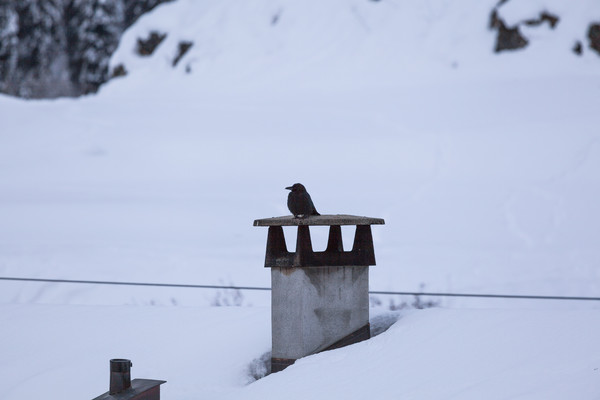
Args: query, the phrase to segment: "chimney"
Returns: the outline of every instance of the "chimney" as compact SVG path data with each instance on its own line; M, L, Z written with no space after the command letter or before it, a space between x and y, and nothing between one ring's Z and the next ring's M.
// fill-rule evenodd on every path
M371 226L385 224L384 219L349 215L320 215L301 218L286 216L254 220L254 226L268 227L265 267L271 269L272 295L272 351L271 372L279 372L292 364L298 359L308 355L345 346L370 338L368 280L369 266L376 265ZM313 251L309 226L329 226L329 237L326 251ZM296 252L288 252L282 226L297 226ZM351 251L344 251L341 225L357 226Z
M134 379L132 382L130 371L133 363L127 359L110 359L110 382L109 391L93 399L94 400L160 400L160 385L166 382L161 380L139 379Z

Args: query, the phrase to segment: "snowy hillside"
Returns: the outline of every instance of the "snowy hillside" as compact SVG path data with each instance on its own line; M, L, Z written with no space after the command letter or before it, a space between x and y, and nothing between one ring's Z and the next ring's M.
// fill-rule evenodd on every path
M597 209L599 159L597 98L600 57L589 49L578 57L565 45L582 36L593 15L600 15L595 1L581 1L568 9L560 2L544 3L562 18L554 30L545 25L529 29L530 45L523 50L493 54L494 34L487 26L493 2L472 2L459 6L444 1L330 2L282 3L264 0L246 3L182 0L160 6L140 19L125 35L111 63L124 65L129 75L110 82L96 97L30 103L1 97L2 112L0 265L3 275L59 278L269 286L268 272L262 268L266 231L250 226L255 218L287 214L284 187L299 180L307 186L321 212L385 217L387 225L373 229L378 265L372 269L371 288L377 290L425 290L575 295L598 294L600 214ZM3 301L87 304L207 304L216 293L81 286L4 283ZM154 30L168 35L151 56L135 56L135 41ZM504 3L498 10L510 24L533 13L531 6L517 8L521 1ZM181 39L195 42L174 70L171 62ZM247 303L267 304L268 295L245 293ZM326 231L314 230L316 248L325 247Z
M178 0L156 7L127 30L111 60L110 68L126 74L103 85L96 96L31 102L0 95L0 276L121 281L270 286L264 263L266 229L251 226L254 219L288 214L285 187L302 181L322 214L351 214L385 218L386 225L373 227L377 265L370 269L370 290L388 290L588 296L600 293L600 209L600 117L597 104L600 87L600 55L588 45L589 25L600 21L600 5L596 0L496 1L393 0L369 1ZM85 285L0 281L0 353L8 355L0 365L1 398L25 400L50 392L61 398L92 398L107 390L107 359L126 356L134 359L133 377L165 379L164 399L291 397L331 398L333 392L349 397L436 399L453 398L597 399L598 395L598 303L441 298L440 309L408 312L390 330L365 343L303 359L289 369L247 386L247 367L269 350L269 292ZM527 38L526 48L494 53L498 32L490 27L495 6L498 18ZM386 306L413 299L374 297L372 314L395 318ZM327 230L311 230L316 251L326 247ZM526 24L544 11L560 17L557 23ZM165 36L151 54L138 55L152 40ZM346 249L352 244L352 230L343 230ZM286 229L288 248L293 248L295 232ZM227 303L253 307L234 308L208 306ZM114 326L122 327L126 337L114 336ZM579 41L583 46L580 56L573 49Z
M373 87L394 87L399 85L428 83L458 79L478 80L487 78L550 77L565 73L597 76L598 54L587 47L580 58L571 49L577 41L588 43L586 36L588 26L595 21L600 21L600 6L597 2L584 0L566 2L559 0L540 2L512 0L498 7L498 14L510 26L522 25L523 35L529 38L529 46L521 51L499 55L493 52L497 34L489 26L497 1L493 0L467 2L459 6L442 0L414 1L358 1L336 0L325 3L317 1L296 2L290 1L255 0L238 4L234 1L209 1L179 0L177 5L163 7L147 15L125 34L111 62L112 66L123 65L134 79L143 79L154 87L166 79L171 86L174 75L185 76L184 82L194 81L194 88L238 91L243 88L255 91L277 90L311 90L315 93ZM136 42L145 39L153 32L167 35L149 58L136 56ZM521 21L538 18L543 11L552 12L561 18L554 29L548 25L528 26ZM188 51L172 66L178 54L180 43L193 43Z
M223 307L130 307L15 305L0 307L1 352L11 361L0 364L1 380L4 385L3 400L36 399L48 394L61 399L92 399L108 390L110 357L128 357L133 361L132 378L160 379L168 382L161 387L161 398L166 400L237 399L253 400L286 398L293 399L399 399L431 400L446 399L537 399L542 400L597 399L600 392L599 376L600 358L598 312L590 310L425 310L403 314L401 319L386 332L365 342L301 359L285 370L254 382L253 374L260 374L262 365L260 358L270 350L270 321L268 308ZM76 326L62 324L55 321L77 321ZM125 335L114 335L116 323Z

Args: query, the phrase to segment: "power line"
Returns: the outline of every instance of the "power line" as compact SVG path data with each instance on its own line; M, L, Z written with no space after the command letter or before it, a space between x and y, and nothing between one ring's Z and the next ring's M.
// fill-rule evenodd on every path
M90 284L109 285L134 286L172 287L185 288L219 289L257 290L263 290L267 291L272 289L264 287L237 286L215 285L178 284L164 283L125 282L113 281L72 280L62 279L29 278L8 277L0 277L0 280L13 281L26 281L35 282L58 283Z
M9 281L20 281L33 282L56 283L87 284L108 285L133 286L167 287L184 288L219 289L247 290L264 291L270 291L272 288L264 287L224 285L209 285L187 284L161 283L133 282L111 281L76 280L58 279L36 278L8 277L0 277L0 280ZM443 297L459 297L482 298L524 299L545 300L567 300L590 301L600 301L600 297L566 296L517 295L499 294L448 293L432 292L387 291L369 291L369 294L390 295L405 295L420 296Z
M487 298L521 299L552 300L570 300L593 301L600 301L600 297L567 296L553 296L531 295L518 295L496 294L482 294L460 293L447 293L425 292L405 292L383 291L370 291L369 294L396 295L434 296L441 297L464 297Z

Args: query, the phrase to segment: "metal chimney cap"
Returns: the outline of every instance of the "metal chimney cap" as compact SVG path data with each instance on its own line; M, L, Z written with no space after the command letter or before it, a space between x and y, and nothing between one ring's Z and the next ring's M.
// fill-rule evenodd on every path
M110 361L111 371L116 372L124 372L130 370L130 369L133 365L130 359L111 359Z
M378 218L359 216L338 214L336 215L327 215L311 216L303 218L297 218L292 215L261 219L254 220L253 226L320 226L345 225L378 225L385 224L384 219Z

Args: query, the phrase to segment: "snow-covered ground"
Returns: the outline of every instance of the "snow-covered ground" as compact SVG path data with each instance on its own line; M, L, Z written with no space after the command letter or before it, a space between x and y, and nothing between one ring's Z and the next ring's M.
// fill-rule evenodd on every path
M261 373L261 357L270 351L270 311L264 307L144 307L37 305L0 305L3 362L0 366L3 400L37 399L43 396L65 399L91 399L109 390L109 358L126 357L133 361L132 378L162 379L168 382L161 387L161 397L166 400L223 399L356 399L482 399L597 399L600 392L600 354L598 312L594 310L468 310L432 309L387 315L387 319L402 316L390 329L366 342L302 359L284 371L253 382L252 373Z
M377 265L371 269L371 290L420 290L520 294L598 296L600 289L600 209L600 135L599 130L600 56L586 47L580 58L570 50L578 39L584 43L588 23L600 19L600 6L594 0L533 2L510 0L499 12L511 24L534 17L544 8L562 17L555 30L545 25L523 29L531 44L524 50L494 55L494 32L487 28L494 1L386 0L380 2L337 0L331 2L176 0L141 18L125 35L111 65L124 64L129 74L105 85L98 95L77 99L31 102L0 96L0 276L269 286L269 272L263 268L266 229L251 227L254 219L287 214L285 185L305 183L320 213L384 217L387 225L373 227ZM135 377L166 379L165 398L274 397L277 391L294 386L293 395L340 392L356 398L366 390L383 398L598 398L598 334L598 303L457 299L441 299L444 310L422 311L406 316L389 331L367 343L310 358L290 369L244 388L244 368L269 349L269 293L203 290L30 283L0 281L0 351L8 356L0 363L2 387L11 387L7 399L37 398L46 383L64 398L92 397L105 391L108 358L132 357ZM153 30L169 34L151 57L135 56L135 42ZM174 69L172 63L182 39L195 43ZM326 230L313 230L315 249L325 248ZM208 308L224 299L254 308ZM110 325L126 324L130 337L122 342ZM72 389L74 362L79 385ZM294 231L288 230L289 248L294 242ZM353 233L344 229L347 248ZM468 310L464 307L504 310Z

